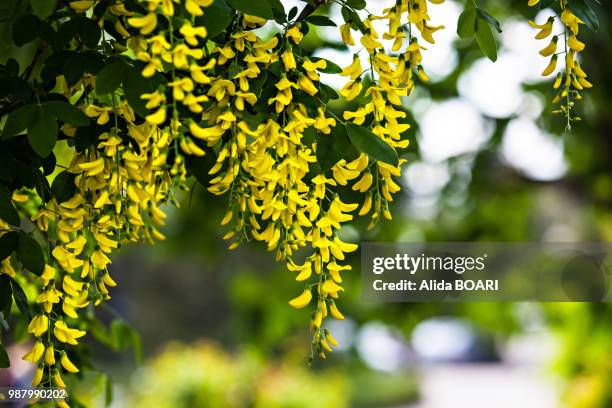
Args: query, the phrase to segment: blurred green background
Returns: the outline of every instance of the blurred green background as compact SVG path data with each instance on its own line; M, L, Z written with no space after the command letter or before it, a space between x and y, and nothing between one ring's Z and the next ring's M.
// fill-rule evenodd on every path
M608 303L538 304L470 303L370 304L360 302L359 253L352 256L353 271L345 274L346 288L340 305L348 320L328 323L342 346L325 360L308 365L308 310L296 311L286 303L299 289L291 274L257 243L228 252L219 223L228 204L195 184L180 210L170 209L165 242L153 247L133 247L122 251L111 266L118 284L109 307L100 313L108 324L119 316L141 333L144 359L138 364L131 352L114 352L92 339L89 346L98 366L109 373L113 383L113 407L469 407L612 408L612 308ZM582 64L594 85L579 107L583 120L568 134L563 133L564 121L550 114L551 86L538 77L547 62L536 54L545 44L536 42L526 20L535 14L523 1L484 1L478 2L503 22L498 63L483 59L475 46L455 38L456 20L464 5L447 0L443 5L430 5L433 24L446 24L446 30L436 34L437 44L424 53L424 66L433 80L426 86L419 86L404 103L412 112L408 161L400 181L403 187L392 209L394 219L366 232L367 220L360 220L342 231L352 241L456 242L481 241L610 241L612 237L612 98L612 44L609 6L598 7L601 31L582 36L587 45ZM305 41L315 54L343 65L350 63L353 51L338 45L337 27L312 29ZM91 373L79 391L86 406L103 406L106 386L104 379ZM389 2L368 1L370 11L377 12ZM338 22L339 8L335 4L325 10ZM337 87L343 83L326 76L323 81ZM283 1L286 9L303 2ZM537 21L545 20L550 11L542 11Z

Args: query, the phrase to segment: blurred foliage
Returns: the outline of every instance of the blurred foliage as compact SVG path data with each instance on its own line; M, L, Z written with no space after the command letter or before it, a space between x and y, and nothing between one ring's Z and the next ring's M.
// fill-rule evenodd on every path
M279 363L271 363L261 359L257 353L247 351L234 355L229 354L217 345L211 343L201 342L192 346L188 346L175 343L169 344L159 356L144 366L134 382L134 395L127 405L131 407L218 407L295 408L308 406L329 407L344 407L348 405L347 381L342 376L329 372L320 372L315 376L306 367Z
M406 373L387 374L370 372L363 367L352 367L350 376L346 375L348 370L329 367L314 371L303 365L262 358L260 352L250 347L235 353L229 353L217 344L201 340L191 345L170 342L160 354L141 368L133 379L126 405L132 407L218 407L239 408L243 407L264 408L297 408L306 407L339 408L351 406L360 407L381 407L413 400L416 395L416 387L412 374Z

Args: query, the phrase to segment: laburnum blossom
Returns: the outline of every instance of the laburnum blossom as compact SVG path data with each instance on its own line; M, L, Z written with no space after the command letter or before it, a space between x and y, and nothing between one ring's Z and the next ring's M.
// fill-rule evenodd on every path
M86 310L109 299L116 283L109 270L113 252L125 243L144 241L152 243L166 238L160 230L165 222L164 204L177 203L172 189L186 189L187 163L194 158L213 155L208 190L215 195L229 195L229 208L220 223L229 229L225 235L231 249L248 240L258 240L294 273L302 294L288 303L295 308L313 307L310 323L312 334L312 354L322 358L338 344L324 324L325 318L343 319L339 296L344 291L342 274L351 270L346 259L358 246L341 238L341 226L357 216L371 212L373 224L381 216L391 217L386 205L399 188L393 178L399 176L400 166L377 162L364 153L335 162L326 173L316 174L318 138L335 138L334 128L346 126L344 122L363 123L367 116L372 118L371 132L394 149L408 145L401 135L410 126L397 122L406 114L394 108L401 96L409 95L407 75L395 75L393 70L418 70L418 50L412 48L402 58L385 54L381 43L391 37L379 38L368 20L369 35L361 39L370 55L375 76L365 85L359 58L341 72L353 82L339 92L350 101L363 93L368 101L358 113L345 112L341 119L328 110L324 97L329 92L320 81L320 73L330 68L326 60L301 54L300 46L305 33L301 22L287 25L281 33L263 38L256 30L267 21L244 13L226 42L204 49L209 32L194 19L206 13L210 0L164 1L142 0L143 12L133 12L113 4L110 9L116 18L115 29L128 39L127 47L139 64L140 75L151 80L162 74L171 79L140 95L145 112L138 111L120 94L114 93L105 98L89 98L82 108L84 114L104 130L89 147L73 151L70 161L62 173L75 186L72 195L44 201L34 195L14 195L14 200L35 201L39 209L31 214L31 221L48 237L49 251L34 302L41 311L33 316L27 329L36 340L24 359L37 365L32 385L47 384L65 388L63 375L79 372L77 361L71 358L69 347L77 346L87 331L79 322ZM335 192L338 186L347 186L365 195L362 204L347 201ZM97 3L77 1L70 4L75 11L86 15ZM2 262L2 272L15 275L9 259ZM413 41L393 31L393 42ZM262 75L272 91L262 93ZM350 30L345 26L341 37L350 41ZM254 120L255 112L269 109L264 116ZM91 77L87 86L96 86L96 77ZM408 13L409 7L402 4L400 13ZM67 99L73 90L65 88ZM308 140L308 132L318 136Z
M88 326L84 318L97 306L109 299L117 282L111 273L112 253L127 243L164 241L165 205L179 205L177 191L188 191L187 180L194 164L206 163L207 191L227 199L229 205L221 221L230 250L248 241L259 241L285 266L296 285L288 304L296 309L310 309L311 355L323 358L339 344L325 325L328 318L343 320L342 301L346 274L352 273L348 258L359 248L342 234L342 226L358 217L369 217L369 229L392 216L389 208L400 188L397 180L406 161L396 154L410 145L405 135L410 128L403 102L418 84L430 80L421 63L441 26L431 22L429 8L444 0L394 0L377 15L369 13L361 20L349 13L339 27L339 37L355 54L346 67L312 55L305 45L309 19L298 18L266 31L267 19L234 11L226 33L210 32L201 22L213 0L140 0L136 6L118 1L77 0L67 2L68 12L112 31L113 37L126 39L121 44L103 39L104 46L113 46L113 54L104 60L126 75L116 90L104 93L103 75L90 68L74 83L58 73L56 89L99 131L91 139L69 122L60 126L69 143L62 169L49 175L49 182L66 185L48 197L34 189L15 191L10 199L30 220L36 231L30 235L45 240L44 265L31 283L31 314L27 329L34 342L22 359L36 365L32 385L66 387L63 376L81 371L80 358L72 352L85 338ZM586 45L578 39L583 22L574 13L568 0L560 0L561 14L542 22L532 22L537 40L546 41L539 54L551 60L543 75L555 74L559 57L566 60L554 83L560 108L569 123L580 119L571 112L583 89L592 87L578 60ZM362 132L396 160L384 160L353 141L355 129ZM16 281L27 282L11 255L1 262L0 271ZM322 75L336 72L345 82L337 91L322 82ZM341 97L349 108L335 113L328 101ZM18 231L0 219L0 236ZM329 159L325 147L342 145L337 157ZM149 86L129 87L134 75ZM565 32L554 33L557 19Z
M586 45L578 39L580 27L586 23L575 15L569 0L560 0L561 12L559 16L551 16L544 22L540 23L529 21L530 26L537 30L535 39L548 41L547 45L540 50L539 54L546 58L550 58L549 63L543 71L541 76L549 76L556 73L553 87L556 93L552 103L560 105L552 112L566 117L566 130L571 129L572 122L581 121L580 117L574 114L575 102L582 99L581 91L593 87L579 61L579 53L585 49ZM555 21L560 21L564 32L554 34ZM562 70L557 69L559 58L564 58L564 66ZM539 0L529 0L529 6L535 6L539 4Z

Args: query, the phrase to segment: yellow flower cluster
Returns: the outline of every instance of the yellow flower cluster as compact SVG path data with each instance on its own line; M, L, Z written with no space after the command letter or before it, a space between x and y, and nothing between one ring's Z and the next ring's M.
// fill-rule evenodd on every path
M206 155L214 155L208 190L215 195L229 195L229 209L220 224L230 227L224 238L231 241L230 250L249 240L262 241L304 286L301 294L288 303L298 309L314 303L310 324L313 333L312 352L322 358L338 344L322 322L328 315L343 320L336 301L343 290L341 272L352 269L342 261L358 246L342 240L339 229L357 213L361 216L371 213L371 227L382 217L391 218L387 205L400 188L393 178L399 176L402 159L397 166L375 161L364 153L335 162L328 173L320 171L316 155L319 140L334 137L334 128L345 124L327 109L319 74L327 68L326 60L304 56L299 46L304 36L303 22L285 23L281 32L263 39L257 29L268 23L265 19L237 12L223 42L211 47L206 28L195 23L213 0L142 0L143 14L128 11L121 2L109 4L104 18L112 19L115 30L127 39L126 55L133 55L142 65L142 76L149 79L159 74L171 79L141 97L149 113L142 122L121 91L102 97L95 94L96 78L88 73L76 84L69 87L61 76L58 83L68 99L81 92L90 92L81 109L96 125L107 130L96 136L96 142L83 150L73 149L70 163L60 175L75 191L69 198L44 200L31 190L14 194L13 199L24 213L28 202L38 208L28 215L49 244L44 271L38 279L37 312L27 328L36 341L24 359L38 365L33 384L65 387L61 374L80 370L68 357L66 345L77 345L87 329L81 318L87 308L109 298L109 288L116 285L108 270L111 253L125 243L165 239L159 229L167 218L161 207L169 201L177 205L172 192L186 188L187 161ZM366 28L361 41L371 66L363 71L358 57L340 73L350 80L339 92L349 101L361 96L366 102L355 111L344 112L343 120L366 127L391 148L405 148L409 142L400 138L410 125L399 122L405 117L400 100L414 89L414 77L428 80L420 64L422 47L411 31L415 26L425 41L433 42L432 34L441 27L430 27L426 0L405 0L386 10L382 16L370 16L362 23ZM366 197L361 204L345 202L337 193L339 186L349 186ZM69 2L73 11L85 17L100 2L90 0ZM389 30L380 39L372 22L387 19ZM353 43L351 31L355 26L341 26L342 39L349 44ZM10 258L2 262L2 272L15 276ZM61 130L69 137L76 136L77 129L67 124ZM393 41L394 55L385 51L382 42ZM365 88L361 79L369 72L371 82Z
M317 142L305 142L304 135L308 128L316 130L320 138L329 138L337 122L319 97L319 71L326 69L326 61L302 56L297 50L303 37L299 22L285 25L283 32L263 40L254 29L266 25L266 20L245 14L236 21L227 41L210 50L195 48L206 34L203 28L183 23L177 36L173 27L153 33L144 22L149 16L133 17L128 21L146 37L146 46L135 50L138 58L148 64L142 74L147 77L158 71L171 74L173 80L151 95L143 95L153 113L146 118L149 123L170 133L173 140L178 140L183 154L201 156L208 152L217 156L211 169L209 192L218 195L229 194L229 209L220 224L232 226L224 238L232 241L230 250L251 239L265 242L268 250L276 252L276 259L287 263L288 269L297 273L296 280L305 283L304 292L289 303L296 308L305 308L317 296L310 323L313 333L313 351L323 357L336 343L330 333L322 328L322 320L329 315L344 319L335 302L342 289L340 272L351 268L340 264L348 253L357 249L356 245L343 242L338 233L343 223L351 220L358 205L343 202L335 192L337 187L352 184L352 189L365 194L365 200L358 214L364 215L372 211L372 225L383 215L390 219L388 204L399 187L392 178L400 175L400 167L372 161L363 153L353 160L340 160L331 167L331 176L313 174ZM408 143L399 136L410 126L398 122L406 113L394 107L401 104L400 97L408 95L414 86L413 72L426 81L426 76L420 64L422 48L401 21L404 14L408 16L407 26L417 28L425 40L433 42L432 33L441 28L428 25L427 4L423 1L406 1L387 10L382 17L370 16L364 23L368 30L361 41L370 56L373 84L364 92L368 102L354 112L344 112L344 119L361 126L371 115L373 133L395 148L405 148ZM340 73L351 80L339 93L350 101L362 93L362 72L357 56L355 62ZM384 40L393 39L395 51L400 48L405 39L407 45L404 53L398 57L386 54L371 22L381 18L389 19L389 32L384 34ZM261 77L274 81L274 91L267 96L261 92ZM197 116L189 119L177 116L177 108L182 104ZM270 106L274 114L258 115L251 113L257 105ZM317 107L313 110L302 101L301 95L311 96ZM309 255L298 260L298 248L310 248ZM343 25L342 38L351 43L350 31ZM165 111L171 107L174 116L168 120Z
M74 176L76 192L69 200L59 203L54 199L42 204L32 219L40 231L46 234L50 249L49 261L40 277L41 288L35 302L41 306L41 312L31 320L28 330L37 339L33 349L23 358L37 365L44 353L45 357L32 383L37 386L43 378L43 373L48 372L48 381L59 387L64 387L59 366L72 373L78 370L60 347L64 344L76 345L86 331L69 327L68 321L78 323L79 313L92 301L96 305L109 297L108 287L116 286L107 269L110 253L124 243L145 240L152 243L165 237L156 229L163 224L166 216L160 207L168 198L171 186L185 176L179 161L172 166L167 165L167 156L170 139L168 133L159 130L149 123L135 124L133 111L126 102L118 102L112 112L116 120L124 120L127 124L128 134L122 135L115 125L110 132L100 135L97 144L80 153L76 151L66 172ZM90 104L85 109L85 113L101 122L110 120L106 109ZM54 309L54 304L61 304L62 315ZM59 365L54 356L59 353ZM130 139L132 143L125 143L125 139ZM46 364L48 371L42 370Z
M429 25L428 0L403 0L398 2L392 7L384 10L382 16L370 15L363 21L361 44L366 52L369 66L363 69L360 56L355 53L352 63L343 69L340 75L350 78L340 92L349 102L362 93L362 77L368 74L374 82L364 93L365 103L355 111L344 111L343 118L358 125L363 125L369 115L373 118L372 132L395 148L404 148L408 146L408 140L401 140L401 134L410 128L409 124L399 123L398 119L406 118L405 112L396 108L402 105L401 98L410 95L415 85L415 76L425 83L429 79L421 64L422 58L421 50L427 49L419 44L419 39L413 33L414 29L418 30L422 39L434 45L433 33L445 27ZM386 219L391 219L387 204L393 200L391 194L399 191L400 187L393 181L393 177L400 174L399 168L378 161L353 188L367 195L359 215L367 214L373 205L371 228L379 219L382 212ZM339 28L344 44L355 45L351 30L360 29L358 25L346 23ZM388 29L381 37L374 27L373 21L386 20ZM391 51L400 55L393 55L387 52L381 40L392 41ZM441 4L445 0L429 0L433 4ZM373 180L377 181L374 188L370 188ZM400 166L405 162L401 159Z
M570 0L559 0L561 11L559 17L550 17L544 24L539 24L533 21L529 21L530 26L538 30L535 39L541 40L550 38L550 42L539 52L542 57L550 57L550 61L541 76L548 76L557 73L553 87L557 93L553 100L553 104L560 104L559 108L554 113L563 115L566 119L566 127L569 131L573 121L581 121L580 117L573 114L575 102L583 99L580 92L593 86L587 79L587 75L579 63L578 54L585 49L585 44L578 39L580 27L584 22L577 17L572 10ZM558 18L563 26L563 32L559 34L553 34L554 23ZM562 71L557 72L558 55L564 55L565 63ZM533 6L539 5L539 0L529 0L528 5ZM559 52L559 37L562 37L562 48Z
M126 102L113 95L110 106L92 101L83 108L84 113L101 126L111 124L110 131L97 136L97 143L81 152L73 150L71 162L64 172L76 190L67 201L59 202L54 198L45 202L33 192L15 193L12 200L27 207L28 202L39 208L31 216L31 220L47 240L49 248L48 260L38 280L39 292L35 299L40 311L29 322L28 331L36 340L32 349L22 359L38 365L31 385L65 387L61 372L75 373L80 371L64 351L66 345L77 345L86 332L80 328L84 309L91 303L97 305L102 301L110 298L108 288L116 286L108 271L110 253L124 243L163 240L164 236L158 229L167 217L160 207L172 198L172 188L184 186L186 170L180 156L171 161L168 157L173 140L168 130L163 130L148 122L137 123L133 108ZM86 76L73 87L64 86L65 97L70 98L74 93L96 85L93 78ZM92 1L77 1L69 4L76 11L83 14L96 3ZM2 272L15 276L11 258L6 258L2 264ZM122 16L132 15L120 5L111 6L112 13ZM76 128L64 124L63 133L74 137ZM123 123L127 133L122 135L118 122ZM66 401L55 401L58 406L67 407ZM53 307L61 303L61 310Z

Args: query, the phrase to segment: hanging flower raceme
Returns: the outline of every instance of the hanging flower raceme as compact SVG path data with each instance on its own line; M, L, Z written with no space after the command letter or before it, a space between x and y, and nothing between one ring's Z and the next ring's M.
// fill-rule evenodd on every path
M370 15L361 25L353 21L348 22L340 27L340 35L346 45L355 45L351 30L360 31L362 35L360 42L363 47L361 52L368 52L363 58L356 53L353 58L353 62L342 70L341 75L350 79L339 92L349 101L363 95L365 102L355 111L346 110L343 114L343 118L357 125L362 125L372 119L372 132L391 146L399 149L407 147L409 141L401 139L401 134L409 129L410 125L397 121L406 117L405 112L397 108L402 105L401 98L410 95L415 85L416 78L424 82L428 81L428 77L421 65L424 47L419 44L419 39L412 34L418 30L422 39L434 45L433 33L445 27L429 25L428 2L425 0L417 1L408 0L395 3L393 7L384 10L381 16ZM374 226L382 216L390 220L391 215L388 209L389 202L393 201L392 194L399 191L399 186L392 179L400 174L401 162L396 166L378 161L373 168L368 167L367 171L352 188L365 194L365 198L358 215L372 214L370 227ZM374 21L386 20L388 29L380 36L374 26ZM368 76L373 83L363 92L363 76ZM381 41L390 41L391 45L386 47ZM386 52L389 47L392 53L400 52L398 56ZM363 69L362 60L367 61L368 65ZM429 1L436 5L444 1Z
M553 112L566 118L566 129L570 130L573 122L582 120L574 113L576 101L582 100L582 91L593 86L589 81L585 72L579 63L579 55L585 48L585 44L578 39L581 26L586 23L574 14L571 0L560 0L559 5L561 15L549 17L544 23L529 21L530 26L538 30L535 36L536 40L546 40L548 44L540 50L540 56L551 59L541 75L546 77L556 74L553 86L556 93L552 103L560 105ZM560 25L563 31L559 33L554 33L556 24ZM538 5L540 1L530 0L528 5L533 6ZM564 63L558 64L561 57ZM562 68L557 68L561 64Z
M185 164L189 156L214 155L208 190L215 195L229 195L229 208L221 223L231 228L223 238L231 241L230 250L249 240L263 241L278 260L286 262L290 270L299 270L298 281L305 284L302 297L289 303L295 307L306 307L315 296L315 310L312 314L313 352L323 357L336 342L321 325L329 310L334 318L343 318L335 302L342 290L340 272L350 268L339 264L357 246L342 241L338 234L342 224L351 220L359 205L343 202L334 191L334 187L354 183L353 189L367 195L361 214L367 213L367 200L375 199L375 220L382 214L389 218L388 203L399 188L392 178L399 175L399 166L373 162L363 153L351 159L338 159L330 170L331 177L312 175L318 146L317 139L306 141L306 132L313 131L321 137L333 137L333 129L340 124L326 108L319 73L327 69L327 61L302 55L298 52L304 34L302 21L286 25L283 32L264 39L253 30L265 24L266 20L245 14L235 18L235 30L227 35L227 41L210 49L210 53L202 55L194 49L205 33L188 21L179 28L158 29L145 36L146 46L136 54L145 65L144 76L159 72L171 76L172 81L159 87L155 93L143 95L151 112L146 121L178 143L180 150L172 152ZM399 97L409 94L408 87L399 84L407 75L396 76L394 70L399 58L386 55L373 38L364 40L372 54L373 68L380 76L379 84L367 87L368 113L375 116L376 122L371 131L392 149L408 146L399 135L410 127L397 121L406 115L392 106L400 104ZM356 66L346 73L353 78L353 85L339 92L350 101L363 91L361 68ZM177 114L180 104L186 105L193 114L185 120ZM299 248L310 248L310 254L299 262L295 257ZM418 21L419 29L428 30L425 16ZM263 80L271 84L270 91L263 92ZM420 69L416 61L409 69ZM374 174L380 182L374 183Z
M65 387L64 376L82 371L85 365L75 347L85 340L92 309L109 299L116 282L109 269L114 251L127 243L162 241L166 204L178 205L176 191L187 191L187 177L194 173L211 194L227 197L228 207L220 223L228 229L224 236L232 250L244 242L260 241L293 275L297 284L289 306L310 311L311 355L325 358L338 344L326 326L326 318L343 319L341 295L344 291L344 274L351 271L348 259L358 246L346 240L341 228L359 216L369 216L371 229L383 218L392 219L389 207L400 187L396 181L405 162L397 153L409 145L404 133L410 128L402 102L418 85L429 80L422 63L427 44L435 45L435 33L444 27L431 23L428 8L444 0L394 0L378 15L359 16L360 2L344 2L339 38L356 53L345 67L312 55L303 43L313 20L306 14L283 19L276 8L272 14L281 29L260 30L269 20L232 8L219 24L205 26L210 0L143 0L134 2L81 0L69 2L58 15L100 28L100 37L86 42L80 34L69 40L59 56L95 56L78 76L69 69L61 71L53 60L40 71L51 79L32 108L39 109L62 102L70 114L51 114L68 149L56 169L52 148L38 146L18 132L10 136L37 152L34 179L43 186L22 185L7 198L32 225L33 234L21 231L19 215L0 222L0 238L44 244L34 276L21 273L23 261L12 254L1 261L2 278L10 277L11 285L28 284L33 294L28 327L34 345L22 358L37 366L32 385ZM539 53L552 61L543 74L555 74L559 57L566 61L555 82L561 112L567 116L568 124L578 119L571 111L583 88L591 87L577 57L586 46L577 38L583 23L574 13L570 1L560 0L560 15L538 25L536 38L548 41ZM321 73L338 75L346 82L337 92L321 81ZM330 109L330 100L341 98L348 108L340 113ZM564 33L554 33L555 20L560 20ZM44 93L51 89L58 93L47 101Z

